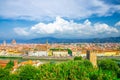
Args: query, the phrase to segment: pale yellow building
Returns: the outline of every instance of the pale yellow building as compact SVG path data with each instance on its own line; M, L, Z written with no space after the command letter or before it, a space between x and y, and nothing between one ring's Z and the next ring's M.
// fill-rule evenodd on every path
M68 56L68 51L54 51L52 52L53 56L59 57L64 56L62 57Z
M115 51L106 51L104 52L105 56L114 56L118 53Z

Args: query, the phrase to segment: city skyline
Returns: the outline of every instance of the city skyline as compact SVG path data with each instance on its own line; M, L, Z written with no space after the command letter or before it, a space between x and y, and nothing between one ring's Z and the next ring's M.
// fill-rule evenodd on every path
M86 0L75 0L77 1L71 0L65 0L67 1L61 0L52 0L51 2L47 0L41 1L43 0L17 0L19 1L11 0L0 0L0 6L1 4L0 11L0 38L3 39L13 39L11 38L20 39L29 39L34 38L45 37L50 36L60 38L90 38L109 37L115 37L120 36L120 1L118 0L108 0L110 1L104 0L93 0L89 2Z

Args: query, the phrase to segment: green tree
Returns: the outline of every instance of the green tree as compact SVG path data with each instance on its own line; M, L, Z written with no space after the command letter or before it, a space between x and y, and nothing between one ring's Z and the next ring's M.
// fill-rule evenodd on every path
M66 62L58 63L50 63L52 62L48 63L42 64L38 67L36 67L31 65L27 65L21 66L22 67L18 68L17 73L16 71L13 75L13 73L10 73L10 69L0 68L0 80L119 80L120 78L120 69L116 63L116 62L106 59L108 60L100 60L98 63L98 68L94 68L90 61L88 60L71 60Z
M120 78L120 67L117 72L117 77Z
M38 78L39 70L34 66L30 65L27 65L23 66L20 68L19 75L20 80L40 80L36 78Z
M14 63L11 59L7 64L5 68L6 69L12 69L14 65Z
M72 56L72 50L70 49L66 49L68 50L68 54Z
M8 69L5 69L0 67L0 80L9 80L9 76L10 72Z
M104 59L106 60L102 60L98 61L98 67L103 70L107 70L114 71L116 72L119 68L118 64L114 61L109 59Z
M82 56L76 56L75 55L74 60L82 60Z
M10 80L20 80L19 76L17 75L19 74L12 74L12 73L8 76L10 76L9 79Z

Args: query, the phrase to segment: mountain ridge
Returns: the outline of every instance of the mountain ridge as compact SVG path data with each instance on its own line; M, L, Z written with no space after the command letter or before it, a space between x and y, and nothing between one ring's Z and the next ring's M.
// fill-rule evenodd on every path
M115 37L101 38L95 38L81 39L82 38L78 39L70 39L62 38L48 37L44 37L40 38L36 38L28 40L27 39L28 44L29 42L32 43L46 43L48 41L50 43L86 43L84 42L89 43L101 43L110 42L117 43L115 42L120 42L120 37Z
M45 42L52 43L120 43L120 37L114 37L100 38L95 38L81 39L83 38L76 39L72 38L74 39L65 38L61 38L49 37L42 37L40 38L35 38L27 40L20 39L16 39L16 42L19 43L47 43ZM7 43L11 43L11 40L6 40ZM3 40L0 40L0 43L3 43Z

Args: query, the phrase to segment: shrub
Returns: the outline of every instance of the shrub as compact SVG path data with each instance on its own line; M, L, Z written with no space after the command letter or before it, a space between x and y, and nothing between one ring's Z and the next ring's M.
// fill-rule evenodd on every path
M10 75L9 80L20 80L19 76L17 75L19 74L10 74L9 77Z
M36 80L37 76L38 78L39 70L37 68L31 65L26 65L24 66L23 66L20 68L19 75L20 80Z
M103 60L99 61L99 63L97 64L99 64L98 68L94 68L91 63L90 61L86 60L77 60L75 61L73 60L71 61L59 63L50 63L42 64L38 67L37 67L30 65L26 65L22 66L17 70L16 74L11 74L9 70L9 69L0 68L0 80L119 80L120 76L120 69L116 63L114 61L110 60Z
M5 68L6 69L12 69L14 65L14 63L11 59L7 64Z
M90 80L117 80L116 74L111 71L106 71L99 69L95 69L91 72L89 72L89 74Z
M9 75L10 73L8 69L5 69L0 67L0 80L9 80Z
M80 56L76 56L75 55L74 60L82 60L82 57Z
M93 67L92 63L88 60L83 60L84 66L85 67L89 68L93 68Z
M112 60L108 59L104 59L106 60L100 60L98 63L98 67L103 70L107 70L114 71L116 72L119 68L116 62Z
M70 49L66 49L68 50L68 53L71 57L72 55L72 50Z
M117 72L117 77L120 78L120 67L119 70Z

